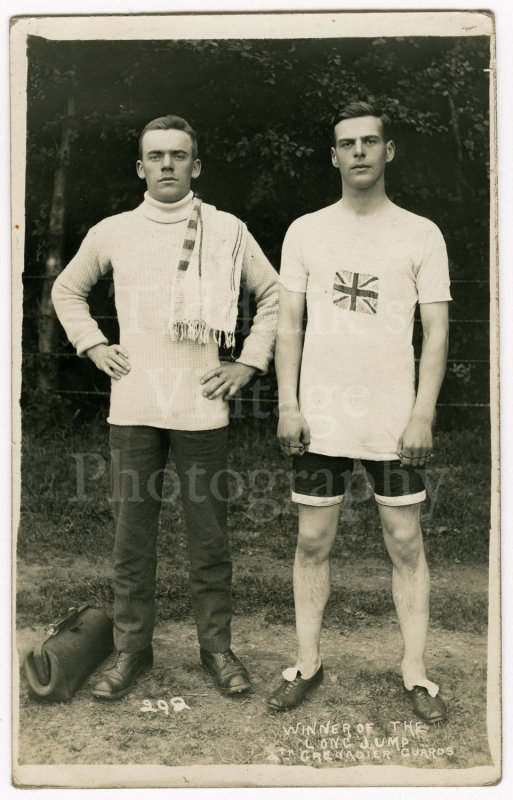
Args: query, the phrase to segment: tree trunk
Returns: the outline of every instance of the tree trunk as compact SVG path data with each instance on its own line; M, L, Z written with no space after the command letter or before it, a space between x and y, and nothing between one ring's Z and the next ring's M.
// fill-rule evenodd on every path
M466 184L463 173L463 151L458 114L454 100L449 91L447 94L450 112L450 122L456 147L456 187L459 200L462 203L464 199L464 191Z
M49 223L49 239L42 293L39 307L38 324L38 349L40 354L48 354L40 360L38 374L38 388L43 391L51 391L57 387L58 366L55 358L51 354L55 352L57 337L57 320L51 300L51 292L54 281L63 268L65 201L66 175L75 121L75 98L70 90L67 103L67 114L63 122L62 137L55 170L53 195Z

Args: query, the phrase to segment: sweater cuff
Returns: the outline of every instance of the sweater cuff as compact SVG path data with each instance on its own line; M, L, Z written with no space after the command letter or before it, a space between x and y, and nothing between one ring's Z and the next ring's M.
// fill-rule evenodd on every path
M266 373L273 356L274 346L274 336L271 341L259 338L257 342L253 332L245 341L240 356L235 360L241 363L254 367L262 374Z
M81 337L76 344L77 355L80 357L86 357L85 352L89 349L99 344L108 344L108 341L104 335L98 330L89 333Z

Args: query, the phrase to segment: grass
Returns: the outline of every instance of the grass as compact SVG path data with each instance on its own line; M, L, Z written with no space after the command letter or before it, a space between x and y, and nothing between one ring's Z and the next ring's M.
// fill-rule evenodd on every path
M288 465L275 442L274 424L263 421L234 421L231 431L230 468L238 473L244 491L229 503L229 524L234 563L234 631L238 653L250 664L255 688L246 699L222 701L199 667L187 575L188 563L183 513L179 503L163 503L158 547L156 665L133 693L113 709L91 701L87 685L81 688L70 704L38 705L27 697L25 683L21 682L20 751L26 763L97 764L303 764L304 737L286 734L287 727L325 721L359 723L372 721L376 738L392 735L391 720L410 719L411 713L396 670L400 660L400 637L390 589L390 570L374 501L364 499L367 491L361 472L354 475L351 495L341 514L339 534L333 548L334 580L322 637L327 676L321 689L302 707L277 718L266 713L265 698L295 649L291 569L296 540L297 510L289 499ZM407 759L392 747L390 763L423 768L461 768L490 763L486 731L486 586L464 576L483 575L487 564L489 520L488 469L476 470L475 464L489 464L488 437L481 431L439 433L432 465L435 494L426 505L423 523L426 550L434 575L428 660L450 704L450 722L411 742ZM53 620L71 605L90 601L112 610L113 592L110 570L113 530L109 493L107 425L99 416L74 415L67 406L48 414L26 413L23 443L21 520L17 543L20 564L17 612L25 637L38 635L30 628ZM168 698L183 695L192 709L183 715L142 714L139 709L143 698ZM312 764L321 768L354 766L352 760ZM320 754L321 737L310 739Z
M33 562L48 558L48 551L66 553L109 554L112 544L112 527L109 501L108 426L98 417L82 422L67 415L58 428L33 429L29 418L24 431L21 520L18 542L19 555ZM489 514L489 449L487 436L479 431L439 433L435 445L436 458L430 464L433 486L437 488L436 496L426 503L423 519L426 549L431 563L486 563L488 550ZM232 499L229 505L229 522L233 546L261 548L279 559L289 559L295 548L296 509L289 499L289 464L278 450L273 422L248 420L233 423L231 434L230 468L238 473L243 491L239 498L232 483ZM377 511L372 500L366 500L363 476L355 472L351 493L341 513L340 534L335 544L334 554L384 554ZM185 533L180 505L165 502L162 509L160 545L163 552Z
M432 598L430 609L430 618L432 622L441 626L448 630L476 633L484 631L487 625L488 617L488 607L487 596L475 595L468 591L463 593L458 587L458 590L449 591L445 590L443 595Z
M27 413L23 440L21 520L17 543L18 555L27 565L52 565L82 557L91 562L109 559L113 543L113 529L109 499L108 425L98 416L83 420L64 408L58 428L44 425L41 416ZM230 468L238 474L239 490L233 481L228 520L233 553L242 563L233 591L239 613L263 612L268 622L291 622L294 617L289 575L285 580L273 569L291 565L295 548L297 513L289 498L289 465L281 455L275 440L274 422L236 420L231 429ZM487 564L489 513L488 470L476 471L475 464L487 465L489 458L488 438L481 431L439 433L431 469L436 493L425 505L423 524L428 561L433 565ZM187 562L183 514L179 503L164 502L161 515L158 559L169 567L158 583L159 612L162 618L181 619L190 612L187 581ZM342 564L371 558L387 561L375 503L364 499L368 492L362 473L356 471L350 496L341 513L340 530L331 555ZM95 574L94 566L85 578L67 581L54 574L31 589L24 588L18 599L18 612L39 620L51 618L77 598L92 598L110 605L113 599L110 578ZM326 611L326 620L348 628L357 620L382 617L392 611L391 599L378 590L354 591L335 588ZM433 600L433 619L448 629L481 629L486 621L486 604L470 592L466 597L445 592L442 601ZM261 553L273 561L256 575L253 566Z
M65 608L87 602L112 609L114 595L111 578L93 577L82 580L61 579L48 579L32 589L18 591L17 610L20 622L44 623L59 616ZM234 606L239 617L262 613L265 624L294 623L294 604L290 580L262 577L243 573L234 580L233 591ZM324 616L325 625L335 625L341 632L394 617L394 608L391 593L373 589L350 590L343 587L333 587ZM435 596L431 603L431 621L442 628L462 632L481 633L486 629L488 612L487 598L469 593L462 595L460 591L445 591L443 596ZM174 572L172 580L159 578L156 591L158 619L178 621L191 618L191 601L185 568L181 573Z
M135 764L304 764L305 738L312 750L322 754L327 738L333 762L311 762L313 766L329 768L355 765L343 746L335 743L319 729L320 724L350 725L352 736L349 749L356 759L365 744L361 726L372 725L371 741L391 737L388 764L435 769L460 768L490 763L486 732L486 677L484 668L476 664L472 657L458 658L458 643L450 633L441 638L436 670L451 710L446 726L406 728L412 715L396 671L389 666L394 660L393 644L388 641L378 653L368 649L357 654L349 649L349 642L333 635L325 640L325 681L301 707L279 716L266 711L265 699L278 678L283 646L272 647L272 642L291 639L286 626L273 626L268 632L257 623L244 632L244 622L236 625L241 654L251 668L255 686L250 694L230 699L221 699L201 669L189 625L178 623L160 629L154 669L140 680L132 694L115 705L91 702L88 686L81 687L70 704L38 705L28 698L23 683L21 689L21 750L25 763L91 764L102 763ZM141 714L143 697L156 706L159 700L178 695L184 697L191 710L179 714ZM392 739L398 732L408 740L406 756L395 747ZM306 725L316 729L314 734L305 733Z

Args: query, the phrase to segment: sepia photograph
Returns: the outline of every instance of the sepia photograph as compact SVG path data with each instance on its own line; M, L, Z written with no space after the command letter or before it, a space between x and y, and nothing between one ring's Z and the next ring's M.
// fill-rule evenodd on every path
M11 119L13 519L13 782L21 788L484 786L501 780L498 313L495 22L492 11L325 12L32 16L11 18Z

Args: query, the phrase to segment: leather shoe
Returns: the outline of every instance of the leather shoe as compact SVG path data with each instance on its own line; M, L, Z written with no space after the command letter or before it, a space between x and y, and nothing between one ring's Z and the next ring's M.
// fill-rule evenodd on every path
M200 652L201 661L204 667L214 678L215 683L220 692L225 695L243 692L250 688L250 680L249 675L244 665L234 654L231 650L227 650L221 653L211 653L201 647Z
M416 685L410 690L404 688L412 703L414 713L428 724L444 721L447 715L447 707L438 693L434 698L430 696L428 690L424 687Z
M138 675L146 669L151 668L153 664L153 653L151 645L143 650L130 653L122 651L118 652L115 664L103 673L91 692L96 697L108 700L116 700L127 694L133 686Z
M307 679L302 678L299 670L294 680L284 680L278 688L267 700L267 705L270 709L278 711L285 711L293 708L299 705L310 691L321 683L323 679L323 666L321 664L318 670L311 678Z

